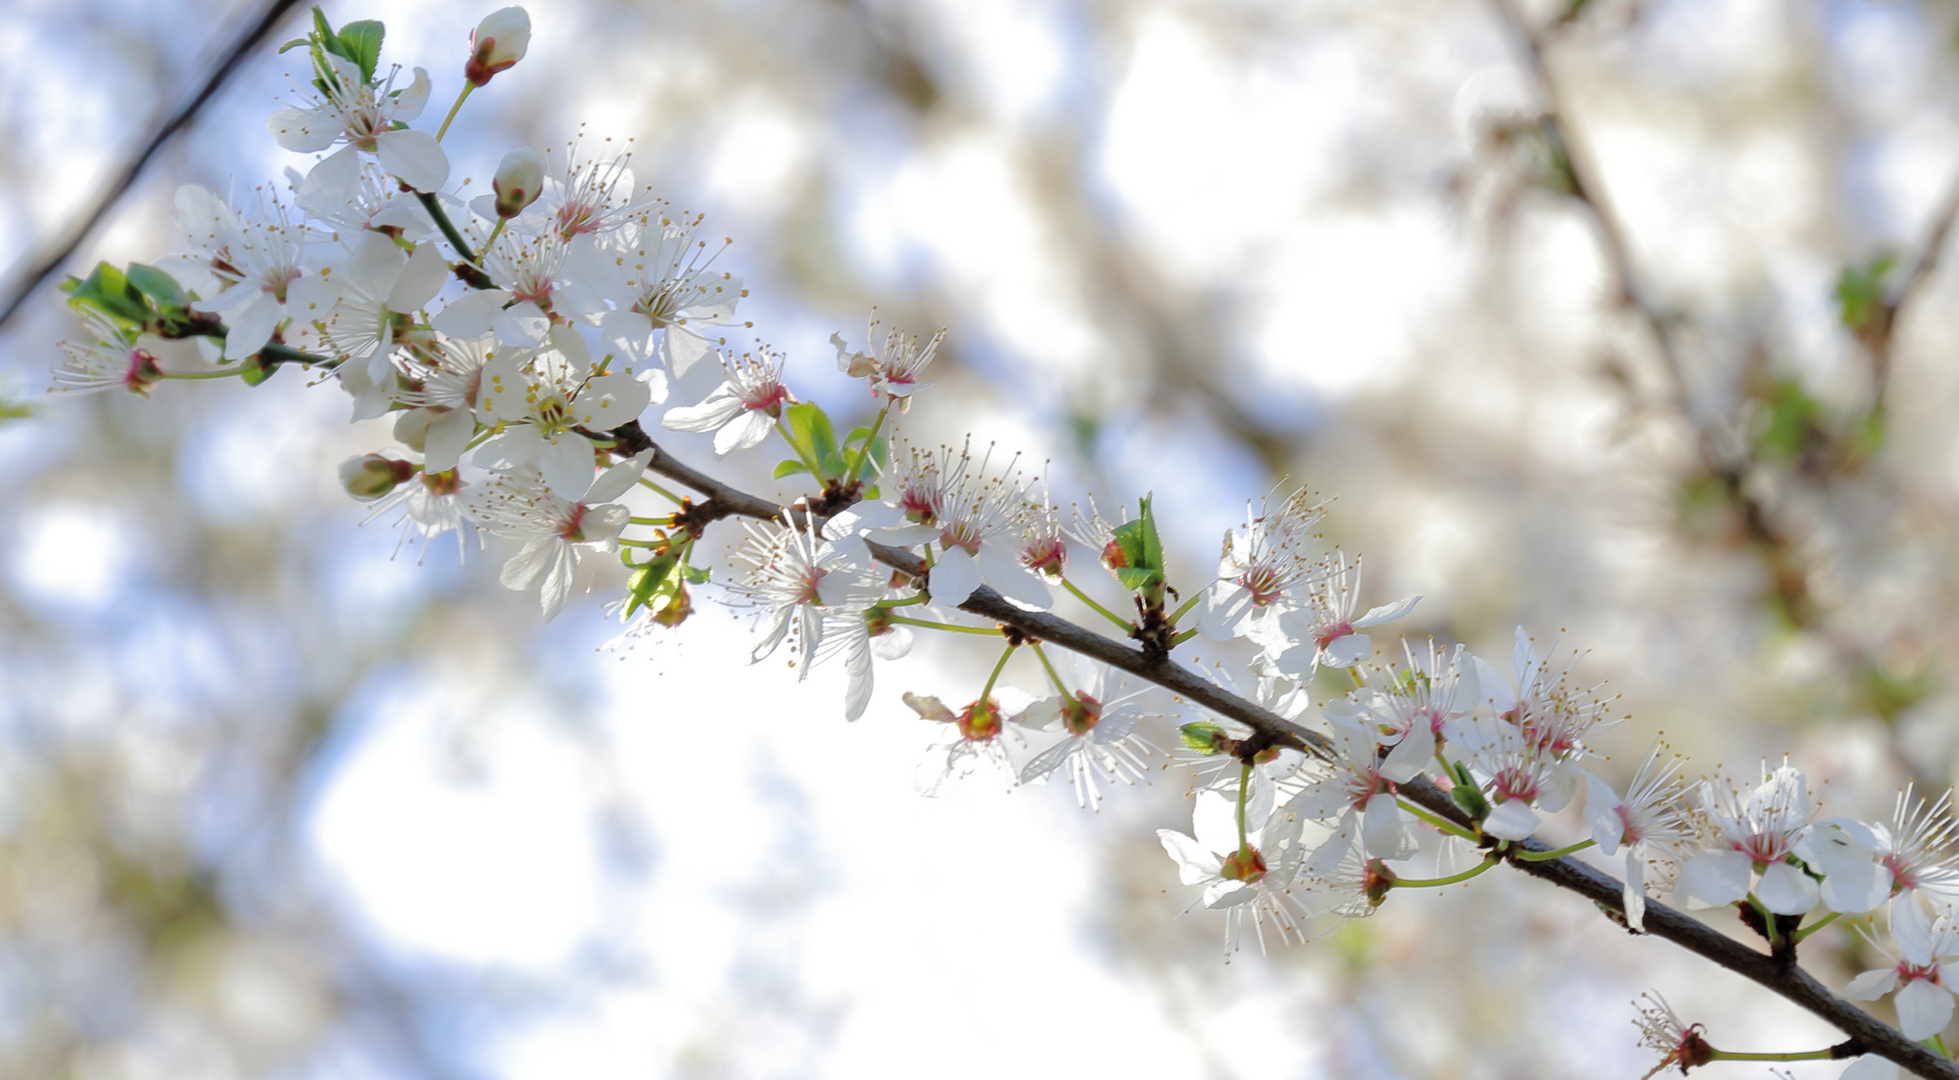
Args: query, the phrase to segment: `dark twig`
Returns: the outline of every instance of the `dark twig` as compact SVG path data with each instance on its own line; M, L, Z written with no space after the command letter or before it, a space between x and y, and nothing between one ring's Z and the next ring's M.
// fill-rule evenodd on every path
M32 256L24 269L13 275L13 282L0 309L0 325L4 325L39 287L68 261L119 200L129 190L158 151L190 123L242 65L244 56L257 50L294 6L297 0L269 0L256 22L242 32L217 62L196 94L160 125L144 145L129 158L91 204L67 229L64 237L40 255Z
M1669 941L1753 981L1831 1023L1863 1047L1921 1076L1959 1079L1959 1066L1938 1056L1834 994L1788 958L1761 953L1664 904L1648 900L1644 921L1646 933ZM1142 651L1045 612L1026 611L984 586L958 605L959 609L1017 631L1032 639L1053 643L1170 690L1176 695L1248 726L1272 744L1325 757L1332 752L1328 737L1282 718L1214 684L1170 659L1154 660ZM741 516L764 520L782 520L786 512L791 524L806 525L807 515L731 487L673 458L634 424L614 431L618 454L652 451L648 469L705 495L701 510L710 518ZM1566 856L1540 862L1510 860L1521 872L1579 894L1623 918L1623 882ZM1399 787L1401 794L1456 825L1471 825L1446 792L1424 778ZM908 551L872 543L874 558L914 578L927 577L924 561ZM1521 846L1532 852L1551 850L1533 840Z
M1934 218L1912 267L1890 292L1881 308L1874 314L1873 323L1862 335L1869 350L1872 368L1872 409L1882 409L1891 374L1895 331L1902 313L1923 291L1938 268L1948 235L1959 212L1959 181L1955 181Z

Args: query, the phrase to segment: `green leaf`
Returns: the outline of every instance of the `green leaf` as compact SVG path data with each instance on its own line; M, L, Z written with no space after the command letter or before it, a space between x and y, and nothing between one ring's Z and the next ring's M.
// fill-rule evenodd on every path
M127 278L130 285L159 304L181 307L187 305L189 301L179 285L168 273L149 265L131 262L127 271Z
M635 569L628 579L628 600L624 615L629 617L640 607L650 603L663 590L678 560L671 554L659 556Z
M316 5L313 10L314 28L313 43L327 52L346 60L357 62L357 58L334 31L320 8Z
M825 412L816 403L804 402L789 407L785 413L786 431L792 444L820 470L822 479L833 479L841 476L846 467L846 463L839 450L831 423Z
M775 478L779 478L809 472L807 466L797 459L786 459L778 463L772 474Z
M881 470L888 460L888 439L881 434L871 442L867 454L868 458ZM870 427L860 426L851 431L843 443L845 450L852 450L865 439L870 437L871 431Z
M371 83L374 79L385 31L382 22L371 20L362 20L349 23L341 27L337 36L340 42L348 51L347 56L359 64L363 79Z
M1128 567L1146 569L1152 569L1145 562L1145 546L1142 538L1143 524L1138 520L1130 520L1116 527L1113 531L1113 538L1123 556Z
M1115 570L1115 575L1124 588L1133 591L1139 591L1162 581L1161 571L1153 568L1139 567L1123 567Z
M1453 802L1474 820L1481 821L1487 817L1491 809L1487 800L1475 785L1460 783L1451 788L1450 795Z
M78 308L89 307L132 327L140 327L148 321L150 309L142 294L131 285L123 271L103 261L93 270L88 278L79 282L70 292L70 305Z
M1881 253L1865 266L1846 266L1841 272L1834 291L1839 307L1840 320L1847 329L1858 330L1872 325L1887 305L1884 294L1886 276L1897 260L1893 253Z
M1204 755L1215 755L1221 752L1217 741L1226 735L1224 731L1219 725L1206 722L1195 722L1182 725L1178 730L1185 747Z
M304 47L310 45L310 38L302 37L285 42L278 48L277 53L282 54L295 48Z
M1795 459L1816 440L1824 436L1821 429L1822 411L1820 404L1807 394L1798 380L1785 379L1777 381L1770 394L1766 422L1754 440L1757 455L1768 460L1790 461Z
M712 572L711 567L697 567L685 564L682 568L687 583L698 585L705 584L710 580Z
M1138 565L1145 566L1161 570L1164 566L1163 549L1153 515L1151 495L1146 495L1140 499L1140 513L1139 520L1142 525L1142 538L1144 561Z

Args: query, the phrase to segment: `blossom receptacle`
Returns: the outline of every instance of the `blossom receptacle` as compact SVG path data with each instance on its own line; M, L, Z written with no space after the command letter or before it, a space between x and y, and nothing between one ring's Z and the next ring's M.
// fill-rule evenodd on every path
M1262 880L1268 871L1264 858L1256 848L1245 846L1226 855L1221 862L1220 877L1226 880L1239 881L1251 884Z
M998 703L989 697L971 702L956 718L955 722L962 737L970 741L984 741L992 739L1000 734L1002 721Z
M464 69L465 78L476 87L484 86L496 74L515 65L526 53L531 31L529 16L524 8L514 6L501 9L485 17L470 35L471 52Z
M414 475L418 470L414 463L388 457L378 453L370 453L349 458L340 465L339 474L342 485L355 499L365 502L377 500L390 493L394 488Z
M507 153L499 164L493 178L492 186L495 193L494 208L497 215L504 219L514 218L539 197L543 183L543 162L541 157L527 146L520 146Z

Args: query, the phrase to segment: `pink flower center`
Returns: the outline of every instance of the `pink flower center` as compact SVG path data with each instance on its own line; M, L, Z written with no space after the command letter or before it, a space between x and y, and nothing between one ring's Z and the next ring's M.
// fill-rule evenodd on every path
M804 570L797 580L797 587L794 597L796 603L821 606L820 591L820 581L828 572L821 567L811 566Z
M1753 834L1744 840L1735 844L1736 849L1746 853L1758 864L1771 864L1783 860L1789 852L1789 845L1787 835L1776 832L1763 832Z
M142 349L135 349L130 352L129 365L122 381L125 388L135 392L140 392L160 379L162 374L152 353Z
M559 208L556 216L559 233L566 241L582 233L596 232L599 228L600 218L599 208L590 202L580 201L568 201Z
M1918 886L1917 873L1899 853L1886 853L1880 861L1893 875L1893 893Z
M1901 959L1897 965L1897 973L1901 981L1906 982L1922 980L1938 985L1942 985L1939 967L1936 963L1917 965Z
M1022 553L1022 559L1025 565L1038 572L1051 573L1057 577L1063 572L1065 560L1065 552L1063 544L1059 537L1039 538L1027 544Z
M1267 606L1280 595L1284 584L1277 570L1269 566L1254 566L1238 577L1235 581L1251 594L1254 605L1261 607Z
M1621 804L1613 808L1616 814L1622 822L1623 842L1627 844L1634 844L1644 840L1643 831L1634 821L1625 805Z
M560 538L569 542L580 542L584 539L582 533L582 520L588 509L584 504L578 504L573 507L565 524L557 533Z
M928 492L915 485L909 485L904 490L900 499L900 503L908 519L915 522L928 525L935 522L937 515L934 501Z
M744 389L741 395L744 407L751 410L776 412L787 397L787 389L780 383L772 379L766 380L755 386Z
M955 522L941 533L942 544L947 547L955 547L965 551L970 555L977 553L981 545L981 539L971 522Z
M1387 787L1386 783L1375 770L1370 770L1354 775L1348 782L1346 788L1351 805L1357 809L1361 808L1367 801Z
M1534 771L1523 767L1511 766L1498 771L1493 779L1493 792L1500 801L1532 801L1538 796L1539 788Z
M1353 632L1353 628L1349 622L1343 621L1338 621L1325 624L1315 632L1314 638L1317 648L1324 650L1335 641Z

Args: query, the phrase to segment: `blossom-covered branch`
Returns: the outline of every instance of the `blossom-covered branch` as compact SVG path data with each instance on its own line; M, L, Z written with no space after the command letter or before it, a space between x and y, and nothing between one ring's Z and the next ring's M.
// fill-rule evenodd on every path
M316 8L296 97L268 118L269 134L312 164L232 201L195 186L177 193L183 249L152 264L105 265L65 286L88 334L54 376L61 392L148 391L169 380L264 381L297 364L346 392L355 422L392 418L392 443L342 463L342 484L415 542L513 540L500 581L535 595L546 620L567 608L586 560L618 558L626 584L609 605L625 643L653 650L692 618L697 589L755 616L754 662L790 650L802 676L823 663L845 671L844 717L862 717L875 697L878 664L904 658L916 633L946 633L986 649L990 673L971 697L905 691L900 698L937 732L922 791L986 770L1025 785L1066 777L1084 808L1145 777L1167 743L1195 789L1191 831L1158 830L1193 904L1221 918L1226 949L1312 939L1378 910L1395 890L1464 884L1504 864L1593 900L1629 930L1666 938L1836 1023L1850 1038L1822 1051L1722 1052L1667 1010L1642 1013L1641 1028L1666 1065L1867 1055L1863 1076L1889 1062L1928 1076L1959 1076L1959 1067L1925 1046L1952 1018L1942 965L1959 959L1959 829L1947 799L1903 796L1890 823L1821 817L1803 772L1789 763L1685 784L1678 759L1656 744L1622 792L1593 770L1617 700L1579 678L1579 654L1546 650L1519 627L1505 665L1433 638L1378 645L1374 635L1412 614L1422 597L1370 597L1361 559L1322 543L1326 503L1307 488L1273 490L1227 532L1213 576L1178 587L1150 495L1107 517L1092 500L1064 521L1045 480L991 447L918 443L904 419L944 341L870 323L860 348L834 334L837 371L863 384L875 418L840 435L823 405L797 397L790 358L765 343L730 344L746 292L698 215L677 211L636 178L628 157L511 149L496 168L491 195L461 199L441 138L476 91L520 62L531 38L528 14L508 7L476 26L454 102L434 133L416 128L436 87L426 69L383 65L380 22L332 26ZM1795 963L1800 942L1842 920L1868 934L1887 917L1898 963L1856 979L1845 995L1895 998L1902 1029L1890 1028L1826 989ZM643 426L657 405L664 429L711 436L714 456L782 452L773 474L801 493L764 499L678 460ZM1574 164L1572 187L1596 209L1619 280L1677 367L1667 324L1640 300L1622 239ZM1663 902L1732 912L1764 942L1757 951ZM1201 674L1175 659L1200 634L1237 659ZM724 518L743 518L732 560L717 566L700 542ZM1542 839L1559 814L1581 808L1588 836L1554 847ZM1076 601L1117 636L1092 631L1053 610ZM1573 857L1591 847L1625 868L1618 879Z

